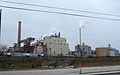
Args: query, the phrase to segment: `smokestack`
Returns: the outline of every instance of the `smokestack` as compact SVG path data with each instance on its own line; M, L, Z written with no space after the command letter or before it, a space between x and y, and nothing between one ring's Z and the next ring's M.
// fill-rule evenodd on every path
M59 31L58 37L60 37L60 33Z
M1 19L2 13L2 9L0 9L0 48L2 43L1 42Z
M21 45L20 40L21 42L21 21L19 21L18 24L18 47L22 46Z

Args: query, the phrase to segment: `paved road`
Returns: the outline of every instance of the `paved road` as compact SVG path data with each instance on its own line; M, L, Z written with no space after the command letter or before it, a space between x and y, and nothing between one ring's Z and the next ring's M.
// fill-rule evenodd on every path
M120 73L116 73L114 74L104 74L105 75L120 75ZM103 75L103 74L102 74L102 75Z
M31 70L17 71L0 71L0 75L80 75L79 71L80 69L79 68L75 69L71 69L73 68L69 69L58 69L44 70ZM96 74L104 74L104 73L107 75L120 75L120 74L107 74L108 73L114 73L112 72L117 73L119 72L120 73L120 66L108 66L110 67L106 66L108 67L90 67L82 68L82 73L84 74L80 74L83 75L89 75L93 74L91 75Z
M116 73L114 74L105 74L108 75L120 75L120 73Z
M78 72L72 71L72 69L57 69L53 70L36 70L22 71L6 71L0 72L0 75L79 75Z

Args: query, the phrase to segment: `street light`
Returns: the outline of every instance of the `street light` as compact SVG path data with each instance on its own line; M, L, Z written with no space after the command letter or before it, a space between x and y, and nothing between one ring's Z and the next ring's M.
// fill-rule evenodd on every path
M82 55L81 50L81 46L80 48L81 44L81 27L79 27L79 35L80 39L78 47L79 48L80 58L82 58L81 55L82 57L81 53ZM80 75L81 73L81 60L80 62Z
M79 24L79 37L80 41L79 42L80 45L78 45L80 56L81 60L82 58L82 53L84 52L81 51L81 47L82 35L82 28L85 26L85 22L84 24L80 26ZM82 65L82 61L80 61L80 75L82 72L82 68L81 70L82 66L81 68Z

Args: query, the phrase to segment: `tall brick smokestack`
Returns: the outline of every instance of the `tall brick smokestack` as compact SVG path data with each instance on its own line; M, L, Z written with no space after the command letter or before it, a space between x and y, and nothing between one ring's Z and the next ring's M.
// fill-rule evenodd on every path
M21 45L20 40L21 42L21 21L19 21L18 24L18 47L22 46Z

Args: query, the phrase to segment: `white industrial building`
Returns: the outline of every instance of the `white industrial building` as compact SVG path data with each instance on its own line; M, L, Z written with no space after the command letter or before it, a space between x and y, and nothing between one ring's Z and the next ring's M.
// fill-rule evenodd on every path
M75 55L77 56L88 57L92 55L91 52L91 46L85 45L84 43L81 45L77 44L75 47ZM81 54L82 54L82 55L81 56Z
M109 56L119 56L119 50L115 50L117 49L111 47L109 43L109 48L108 46L109 52Z
M65 56L69 55L69 45L70 44L66 43L66 38L61 38L60 35L60 31L58 35L57 34L49 36L45 36L43 39L43 44L46 45L47 51L48 52L46 52L48 56Z
M43 53L43 47L40 45L35 48L33 53L37 54L38 55L44 54Z
M43 41L41 40L37 40L37 42L33 44L35 47L33 53L39 55L37 56L42 56L46 55L46 51L47 51L46 45L43 45Z

